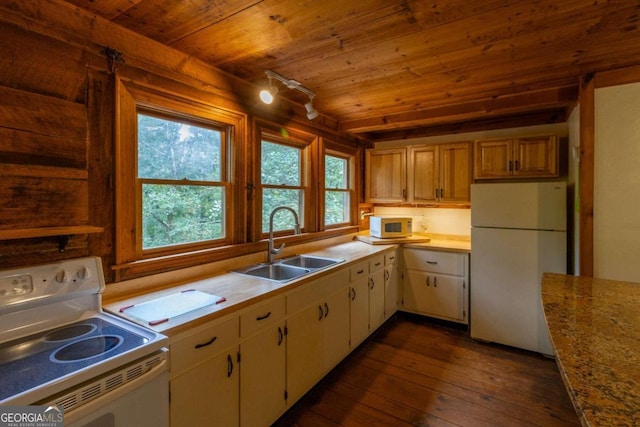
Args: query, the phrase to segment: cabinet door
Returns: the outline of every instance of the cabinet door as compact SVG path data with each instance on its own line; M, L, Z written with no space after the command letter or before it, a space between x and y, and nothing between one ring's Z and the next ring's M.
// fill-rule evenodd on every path
M497 178L511 177L513 168L512 153L513 139L500 139L498 140L491 140L475 141L474 150L475 161L474 164L474 175L476 179Z
M398 264L395 262L385 267L385 284L384 307L385 305L384 314L386 320L397 311L399 294L399 271Z
M358 345L368 336L369 330L369 277L365 276L351 283L350 290L350 338L351 348L354 348Z
M350 308L349 294L350 288L347 286L329 296L326 300L325 313L323 321L324 372L327 372L338 364L350 351L350 330L345 326L349 324Z
M239 370L236 362L237 354L237 348L232 348L221 353L217 356L171 380L170 384L171 396L171 405L170 414L172 426L199 426L206 427L214 424L224 426L239 426Z
M382 268L370 274L369 279L369 330L373 331L379 327L384 321L384 298L385 294L384 283L385 270Z
M430 202L435 202L438 196L437 192L439 187L438 150L438 146L433 145L431 146L414 146L409 148L408 157L409 155L407 176L408 182L408 201L419 203Z
M514 175L520 177L551 177L558 176L558 150L555 136L543 136L539 137L520 138L515 141L514 148Z
M287 384L288 400L295 401L311 388L323 373L323 362L322 323L325 313L324 303L319 302L288 318L287 323ZM346 296L344 301L348 304Z
M460 277L433 274L429 275L429 279L426 287L432 291L427 306L428 313L434 316L458 320L464 320L463 303L464 279Z
M246 427L269 426L283 413L286 407L285 393L286 385L286 351L285 328L284 323L272 327L240 343L241 366L240 385L240 425Z
M365 190L367 202L402 202L406 200L406 151L403 147L393 149L372 149L366 150L365 167Z
M467 142L461 143L439 145L439 159L440 179L439 200L442 202L466 202L470 201L471 165L471 145Z
M430 280L428 273L415 270L407 270L404 277L403 288L403 306L406 310L428 313L430 309L431 287L427 285L427 280Z

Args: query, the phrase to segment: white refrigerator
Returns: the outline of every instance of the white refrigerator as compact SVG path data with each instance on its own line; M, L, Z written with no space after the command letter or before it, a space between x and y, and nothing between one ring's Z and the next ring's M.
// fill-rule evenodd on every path
M542 272L566 273L566 233L567 227L566 186L565 182L528 182L524 183L489 183L471 184L471 220L470 321L471 338L503 344L549 355L553 354L542 309L540 292Z

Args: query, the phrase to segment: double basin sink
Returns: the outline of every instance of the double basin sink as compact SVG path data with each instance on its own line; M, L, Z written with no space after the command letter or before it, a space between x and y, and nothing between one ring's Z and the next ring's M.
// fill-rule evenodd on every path
M341 259L330 258L307 255L297 255L292 257L279 260L272 264L259 264L240 269L234 270L234 272L254 277L280 282L284 282L295 279L319 270L333 266L344 261Z

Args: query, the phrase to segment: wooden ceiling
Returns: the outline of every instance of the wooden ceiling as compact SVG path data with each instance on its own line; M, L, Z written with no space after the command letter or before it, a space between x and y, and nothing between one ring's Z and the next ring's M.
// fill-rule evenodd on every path
M187 53L227 72L258 85L266 83L265 70L270 69L299 82L316 93L314 104L321 113L336 119L343 130L364 135L376 140L472 130L483 128L564 121L577 98L580 78L594 72L640 64L640 0L360 0L114 0L108 1L66 0L72 4L150 38ZM280 94L297 102L307 102L304 95L280 85Z

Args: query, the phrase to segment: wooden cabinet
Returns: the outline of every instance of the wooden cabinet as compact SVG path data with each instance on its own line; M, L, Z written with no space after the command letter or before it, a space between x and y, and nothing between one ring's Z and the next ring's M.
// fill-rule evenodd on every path
M469 293L468 278L468 254L407 248L403 252L404 265L403 284L403 309L409 311L466 324L468 323L468 297Z
M444 144L425 146L413 146L408 148L408 201L415 203L450 202L468 202L470 198L471 168L471 143L467 142Z
M385 320L392 316L398 310L400 273L399 269L398 254L397 250L389 253L385 254L384 281L385 294L384 297L384 316Z
M392 272L387 274L389 268L397 264L395 250L370 256L350 266L336 267L334 272L278 296L248 307L237 313L177 336L171 342L170 388L171 392L171 426L206 426L214 424L228 426L269 426L379 326L397 307L397 287L394 283Z
M559 173L558 166L559 150L556 135L475 141L474 178L479 179L526 178L534 178L557 177Z
M350 334L347 326L349 322L349 269L342 270L311 283L287 296L287 392L289 401L294 402L306 392L327 372L331 369L349 353L350 348L349 344Z
M369 333L375 330L384 322L385 318L384 313L385 303L384 296L385 298L384 278L385 274L384 265L384 255L379 255L371 258L369 262Z
M365 151L365 188L366 200L373 202L402 202L406 200L406 152L405 148L395 148L391 149L370 149Z
M350 342L351 348L354 348L362 342L369 334L369 289L368 260L355 265L350 268L350 287L349 291L350 305Z
M393 149L375 149L367 150L366 177L366 197L369 202L392 202L427 203L468 202L470 197L471 167L471 142L461 142L458 143L416 146ZM400 160L402 156L406 157L404 161Z
M285 313L285 297L278 297L245 313L240 316L241 337L240 350L240 426L269 426L286 410L286 336Z
M239 327L238 316L233 317L195 330L187 335L180 336L171 344L170 389L171 393L170 416L172 426L209 426L214 420L221 425L230 426L239 426L239 372L237 360L238 351Z

